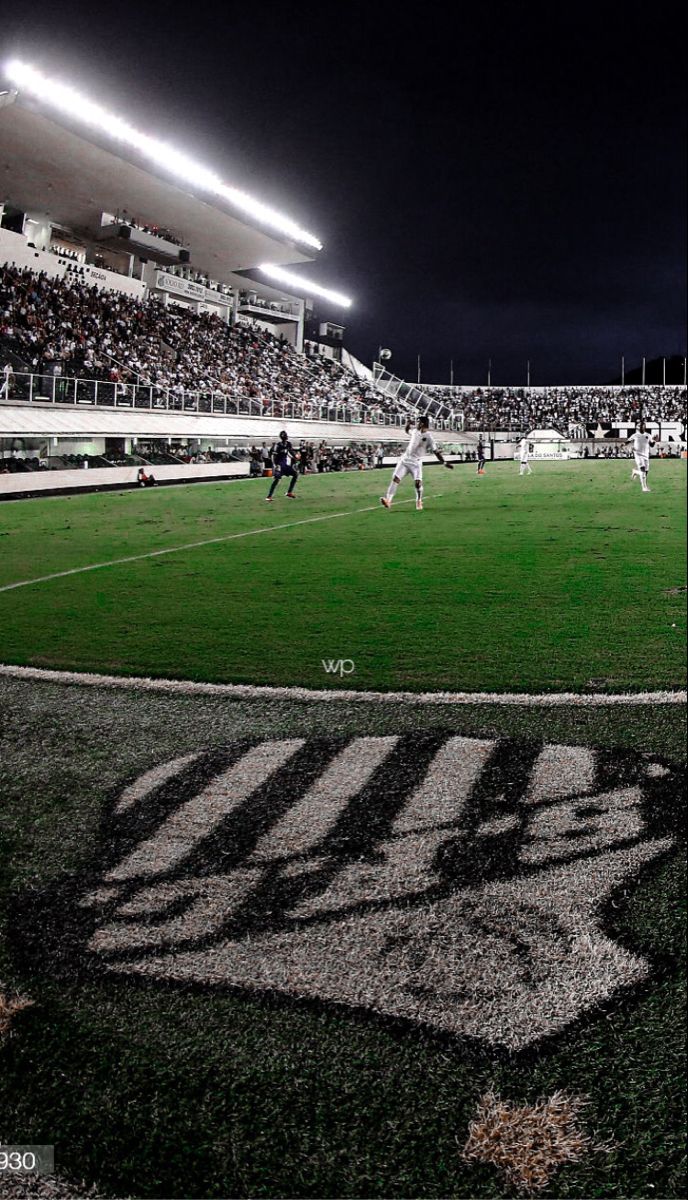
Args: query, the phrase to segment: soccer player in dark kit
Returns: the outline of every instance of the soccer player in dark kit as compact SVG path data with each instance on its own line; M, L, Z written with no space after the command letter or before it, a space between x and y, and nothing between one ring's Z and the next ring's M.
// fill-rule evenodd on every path
M485 462L485 448L481 437L478 442L477 451L477 474L484 474Z
M287 498L295 498L294 491L298 477L298 472L295 465L295 454L291 443L288 439L287 431L282 430L279 439L272 448L271 453L275 474L266 501L273 502L273 494L281 478L285 476L290 477L290 483L286 494Z

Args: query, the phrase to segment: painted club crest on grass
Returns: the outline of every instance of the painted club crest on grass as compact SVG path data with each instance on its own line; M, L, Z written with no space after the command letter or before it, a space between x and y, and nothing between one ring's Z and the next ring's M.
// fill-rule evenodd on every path
M647 975L650 964L604 933L602 914L612 893L673 845L652 816L656 798L674 784L674 771L641 755L618 755L577 747L484 740L438 734L246 742L165 763L136 779L118 798L105 827L102 864L72 905L79 958L109 972L187 984L222 985L344 1004L515 1050L562 1030L576 1018Z

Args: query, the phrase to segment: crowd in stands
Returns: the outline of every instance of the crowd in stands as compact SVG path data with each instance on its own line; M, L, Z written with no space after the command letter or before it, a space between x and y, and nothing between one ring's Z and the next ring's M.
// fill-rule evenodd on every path
M265 309L271 312L279 312L290 313L294 310L291 305L273 300L269 301L265 298L253 293L242 291L239 296L240 304L249 306L251 308Z
M265 471L273 468L272 443L264 442L259 446L236 446L219 449L202 449L197 446L153 441L139 444L130 453L110 451L106 454L60 452L49 456L24 451L0 454L0 474L13 474L45 470L153 466L211 464L249 462L251 476L263 475ZM296 450L297 468L301 474L371 468L376 464L376 450L372 444L354 443L347 445L333 445L323 440L318 444L302 440ZM402 448L400 444L393 448L399 453Z
M63 259L67 259L74 262L82 262L84 257L75 250L54 244L49 247L49 252Z
M669 421L686 419L686 390L659 386L615 388L604 386L582 386L550 387L538 389L489 387L472 389L453 389L428 386L423 389L426 395L439 405L445 405L455 412L464 414L464 429L476 431L500 430L507 431L531 430L537 428L554 428L566 434L571 426L604 423L633 424L641 413L647 421Z
M115 215L115 223L119 225L129 226L142 232L164 240L180 247L184 245L183 241L166 227L155 224L146 224L129 217L126 213Z
M331 417L338 415L355 422L385 420L389 415L403 422L408 410L401 401L381 395L368 380L358 378L329 357L307 358L285 340L254 326L226 324L220 317L165 303L158 297L139 298L112 291L99 291L74 269L62 280L7 265L0 269L0 341L13 358L15 374L24 368L41 376L77 377L112 382L124 389L133 383L151 387L153 407L180 406L191 395L225 397L228 402L250 401L252 410L278 416ZM439 417L448 409L462 418L465 431L520 431L552 427L568 436L574 426L584 427L600 423L634 423L640 414L648 421L685 420L686 388L574 386L570 387L449 389L424 387ZM9 396L9 384L2 380L5 398Z
M220 283L204 273L182 265L159 264L157 269L163 273L201 285L209 290L217 292L219 297L224 297L224 303L229 304L233 299L232 289L226 285Z
M344 470L372 468L375 464L377 454L373 445L362 443L352 443L344 446L332 445L323 440L317 445L302 439L296 451L296 460L300 474L336 472ZM273 468L272 447L268 442L263 442L260 446L252 445L249 452L251 474L256 477Z
M586 444L582 449L577 450L575 443L570 447L575 457L587 459L608 459L631 458L633 454L630 443L612 445L603 445L595 444L592 448ZM651 451L652 456L663 458L679 458L682 454L681 443L668 443L657 447Z
M27 365L29 372L150 385L166 396L194 392L247 398L274 412L286 411L287 404L299 405L305 416L318 416L322 407L346 410L353 421L399 411L396 403L385 401L369 383L358 379L328 358L314 364L296 351L289 342L241 324L230 326L214 315L164 305L158 298L140 299L119 293L100 291L74 276L62 280L5 265L0 273L0 337Z

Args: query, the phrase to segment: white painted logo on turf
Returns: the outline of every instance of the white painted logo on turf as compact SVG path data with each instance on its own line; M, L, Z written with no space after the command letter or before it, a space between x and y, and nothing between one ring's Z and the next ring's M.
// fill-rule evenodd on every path
M309 752L304 739L269 740L252 746L198 790L182 799L104 875L101 885L80 902L97 916L88 947L110 970L173 981L230 985L346 1004L516 1049L561 1030L579 1015L648 975L648 963L610 938L601 927L603 908L613 891L673 844L648 834L642 812L643 777L630 787L603 777L593 750L551 745L531 754L517 799L510 799L508 755L496 776L497 742L459 737L440 738L408 791L397 783L403 738L362 736L346 742L309 776L299 794L259 830L239 862L225 870L217 839L233 820L241 836L242 813L255 815L263 787L275 784ZM124 791L112 819L126 821L158 789L193 762L192 755L148 772ZM650 765L643 778L656 780L664 768ZM494 778L505 779L505 795L494 788ZM483 795L486 780L491 780L487 803ZM402 799L394 807L394 786Z

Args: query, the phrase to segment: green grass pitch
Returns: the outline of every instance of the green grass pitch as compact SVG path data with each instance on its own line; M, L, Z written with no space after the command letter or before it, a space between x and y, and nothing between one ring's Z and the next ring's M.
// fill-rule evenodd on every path
M592 1141L582 1157L553 1171L543 1197L677 1197L685 1195L685 705L451 704L203 694L0 675L0 1144L54 1144L57 1173L79 1197L82 1180L110 1198L507 1197L518 1193L491 1164L462 1158L469 1125L486 1091L523 1105L562 1091L588 1098L581 1125ZM426 508L378 506L388 471L302 479L299 501L264 504L264 481L54 498L0 505L0 586L216 538L212 544L0 591L0 663L162 678L381 690L640 691L685 687L685 464L658 462L643 496L626 463L534 464L533 476L521 479L516 464L426 472ZM341 807L347 772L291 826L293 845L251 856L350 745L358 750L349 772L386 738L391 758ZM458 738L466 755L489 753L454 815L441 778L405 830L395 824L445 748ZM207 823L237 754L254 753L253 772L276 741L300 747L278 772L217 826ZM376 937L376 919L388 933L368 980L346 940L363 921L362 956ZM459 938L455 988L432 1015L455 929ZM597 916L566 916L586 878ZM141 846L149 848L131 881L109 875ZM356 671L342 678L324 672L321 659L352 658ZM534 995L545 1033L532 1036L522 1011ZM556 767L535 795L537 765L554 747ZM186 847L178 862L155 874L174 838ZM454 918L427 924L433 904L447 901ZM3 997L32 1001L6 1023ZM279 939L290 936L293 956L280 976ZM465 1025L442 1029L444 1011L462 1011ZM503 1040L500 1022L521 1029L519 1045ZM379 967L388 971L371 1000L365 990ZM140 782L174 759L171 774ZM133 941L107 949L118 930ZM397 874L383 875L398 846ZM213 956L229 937L229 959ZM413 501L408 481L397 498Z
M0 592L3 661L14 663L212 681L382 689L553 690L638 690L682 686L685 637L685 463L658 462L652 469L653 492L643 496L626 462L535 464L533 476L520 478L515 464L494 464L481 479L469 468L427 470L425 511L416 513L408 480L390 514L377 505L388 471L302 478L296 502L285 500L283 484L273 505L266 505L264 481L55 498L0 506L0 585L183 544L242 534L246 536ZM355 670L344 678L324 673L322 661L350 659Z

